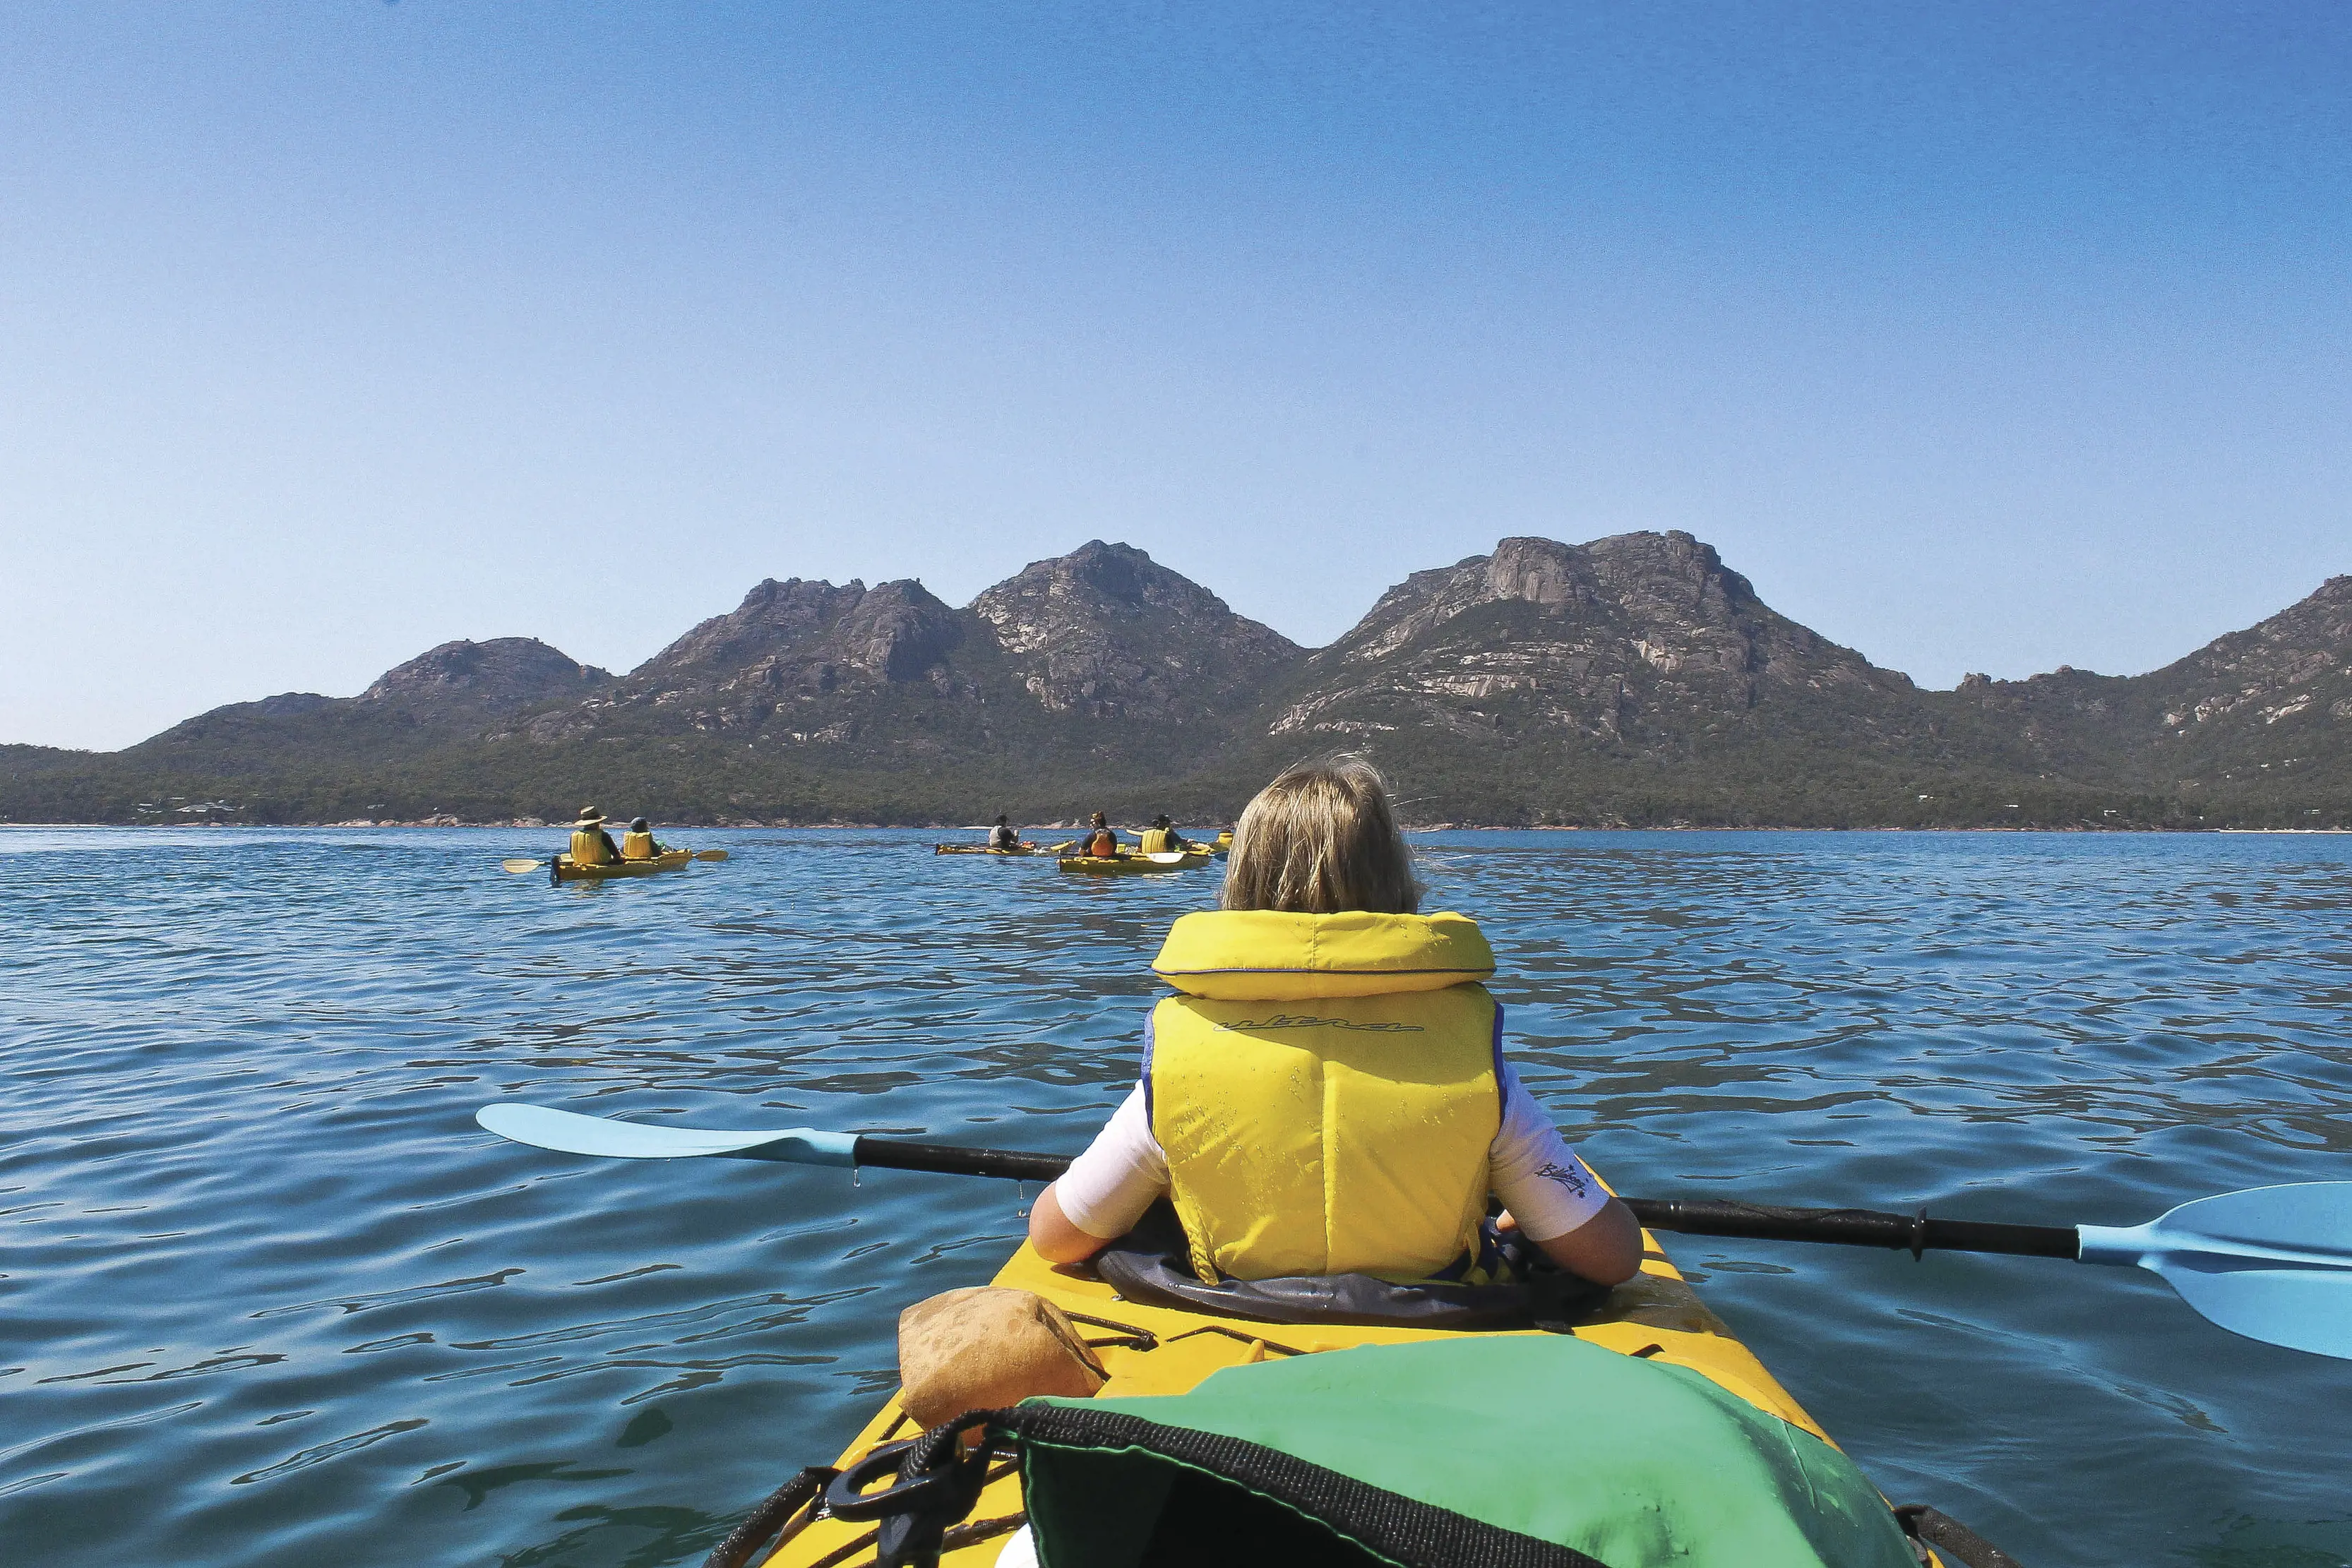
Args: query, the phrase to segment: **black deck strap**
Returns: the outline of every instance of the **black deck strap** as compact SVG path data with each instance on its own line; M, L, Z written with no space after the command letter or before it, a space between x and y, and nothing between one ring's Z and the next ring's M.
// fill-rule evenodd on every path
M2021 1568L2016 1560L1941 1511L1925 1504L1896 1506L1895 1513L1907 1533L1935 1549L1938 1555L1965 1568Z
M1608 1297L1609 1290L1560 1270L1526 1246L1511 1243L1514 1266L1528 1274L1523 1283L1480 1286L1439 1282L1400 1284L1360 1274L1288 1277L1250 1281L1229 1280L1205 1285L1193 1271L1181 1224L1165 1200L1154 1205L1132 1231L1095 1256L1094 1271L1128 1300L1258 1322L1470 1330L1523 1329L1572 1323L1588 1318Z
M836 1472L829 1467L809 1467L800 1471L760 1504L712 1551L702 1568L742 1568L756 1555L763 1545L819 1495Z
M1124 1346L1148 1352L1157 1349L1160 1342L1157 1335L1150 1329L1116 1321L1065 1310L1064 1315L1071 1322L1112 1330L1118 1338L1087 1342L1089 1347Z
M1017 1436L1026 1446L1107 1451L1140 1450L1276 1502L1367 1552L1406 1568L1606 1568L1597 1560L1570 1548L1505 1529L1375 1486L1270 1448L1235 1437L1154 1423L1127 1413L1092 1406L1031 1404L994 1414L993 1427Z

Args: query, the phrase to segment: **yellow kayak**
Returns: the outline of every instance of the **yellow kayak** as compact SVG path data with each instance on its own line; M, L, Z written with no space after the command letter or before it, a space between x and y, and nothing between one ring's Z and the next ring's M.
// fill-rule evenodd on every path
M1046 852L1043 846L1026 842L1013 849L1002 849L985 845L956 844L935 844L934 853L940 855L988 855L1017 857L1036 855Z
M551 863L552 880L556 883L604 880L617 877L643 876L682 868L695 857L693 852L682 849L672 849L651 860L629 860L593 865L576 865L568 853L559 853Z
M1058 858L1060 872L1099 876L1151 873L1192 869L1209 863L1213 856L1204 851L1145 854L1127 852L1110 859L1087 855L1068 855Z
M1049 1266L1024 1243L994 1278L993 1285L1034 1292L1058 1306L1082 1333L1109 1377L1096 1399L1188 1394L1219 1370L1363 1347L1513 1338L1551 1339L1544 1330L1519 1330L1493 1333L1396 1327L1268 1323L1121 1299L1087 1269ZM1590 1346L1693 1372L1748 1406L1828 1441L1822 1428L1706 1306L1645 1229L1641 1273L1612 1292L1593 1320L1577 1322L1572 1336ZM832 1516L821 1507L822 1482L804 1479L777 1495L748 1528L761 1538L746 1562L782 1568L867 1568L876 1562L874 1526ZM1026 1517L1018 1466L998 1463L964 1522L948 1534L940 1562L949 1568L992 1566ZM1920 1546L1920 1562L1949 1568L2008 1561L1951 1548L1982 1543L1933 1511L1906 1510L1906 1526L1933 1539L1948 1531L1943 1555ZM918 1435L894 1395L833 1463L845 1470L879 1446Z

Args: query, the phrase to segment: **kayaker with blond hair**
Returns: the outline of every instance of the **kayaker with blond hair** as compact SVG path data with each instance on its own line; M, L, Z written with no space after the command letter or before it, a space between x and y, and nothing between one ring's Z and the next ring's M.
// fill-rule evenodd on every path
M1398 1282L1495 1281L1496 1238L1485 1225L1490 1194L1505 1205L1504 1219L1562 1269L1603 1286L1628 1279L1640 1268L1640 1226L1585 1167L1517 1079L1502 1052L1502 1009L1484 988L1495 959L1476 924L1456 914L1417 915L1422 891L1380 775L1368 762L1337 759L1292 767L1258 793L1239 820L1218 910L1181 916L1152 967L1179 994L1157 1004L1147 1025L1142 1077L1088 1148L1033 1207L1030 1242L1049 1261L1080 1262L1130 1231L1160 1197L1171 1198L1202 1282L1359 1274Z

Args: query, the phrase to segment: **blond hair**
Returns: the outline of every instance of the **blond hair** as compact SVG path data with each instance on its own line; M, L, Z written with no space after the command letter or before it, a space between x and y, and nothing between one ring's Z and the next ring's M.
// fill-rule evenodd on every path
M1333 914L1350 911L1399 914L1415 913L1422 891L1412 871L1411 852L1394 821L1382 776L1370 763L1358 758L1331 758L1296 765L1281 773L1251 801L1236 824L1220 904L1225 910L1269 910L1307 914Z

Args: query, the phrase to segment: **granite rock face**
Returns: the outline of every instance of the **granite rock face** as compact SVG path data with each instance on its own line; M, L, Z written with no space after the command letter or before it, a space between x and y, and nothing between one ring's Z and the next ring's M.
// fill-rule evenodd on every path
M794 579L782 583L770 579L754 587L735 612L703 622L631 674L632 682L668 690L713 682L730 689L834 689L845 682L916 680L947 658L962 636L956 613L912 579L885 582L868 591L859 580L844 586Z
M1272 736L1365 736L1430 726L1464 736L1555 736L1642 750L1741 716L1776 693L1839 693L1873 702L1909 693L1910 683L1769 610L1712 549L1683 532L1621 534L1576 547L1537 538L1504 538L1492 554L1413 575L1390 591L1344 638L1307 659L1304 678L1265 725Z
M1143 735L1128 723L1202 730L1186 743L1196 752L1234 714L1245 713L1302 652L1270 630L1233 613L1217 597L1130 547L1093 541L1066 556L1036 562L957 611L915 582L762 581L735 611L703 622L635 671L613 691L531 718L527 734L549 741L665 729L723 734L880 765L1046 750L1089 756Z
M511 637L481 642L459 641L444 643L384 673L354 700L363 704L400 703L444 707L452 706L496 713L509 712L582 694L609 685L614 678L605 671L579 663L536 639Z
M2228 634L2169 665L2137 677L2103 676L2066 666L2021 681L1996 681L1970 674L1947 701L1970 711L1990 730L2013 738L2024 759L2073 776L2111 778L2142 786L2257 781L2258 774L2342 777L2352 772L2352 576L2337 576L2297 603L2246 630Z
M1019 686L1048 711L1093 718L1181 720L1246 705L1302 656L1303 650L1265 626L1235 614L1218 597L1131 547L1096 540L1064 557L1039 561L978 596L970 611L988 629Z
M966 631L961 617L911 579L866 587L860 580L843 585L795 579L758 583L734 612L705 621L631 673L613 697L534 721L530 734L545 740L605 728L611 716L650 707L696 730L711 733L757 730L782 712L788 724L811 705L841 706L861 693L919 681L951 686L950 661Z
M2249 629L2223 636L2184 659L2142 678L2163 701L2162 727L2176 736L2231 716L2270 728L2294 718L2352 720L2352 575L2332 577L2309 597Z

